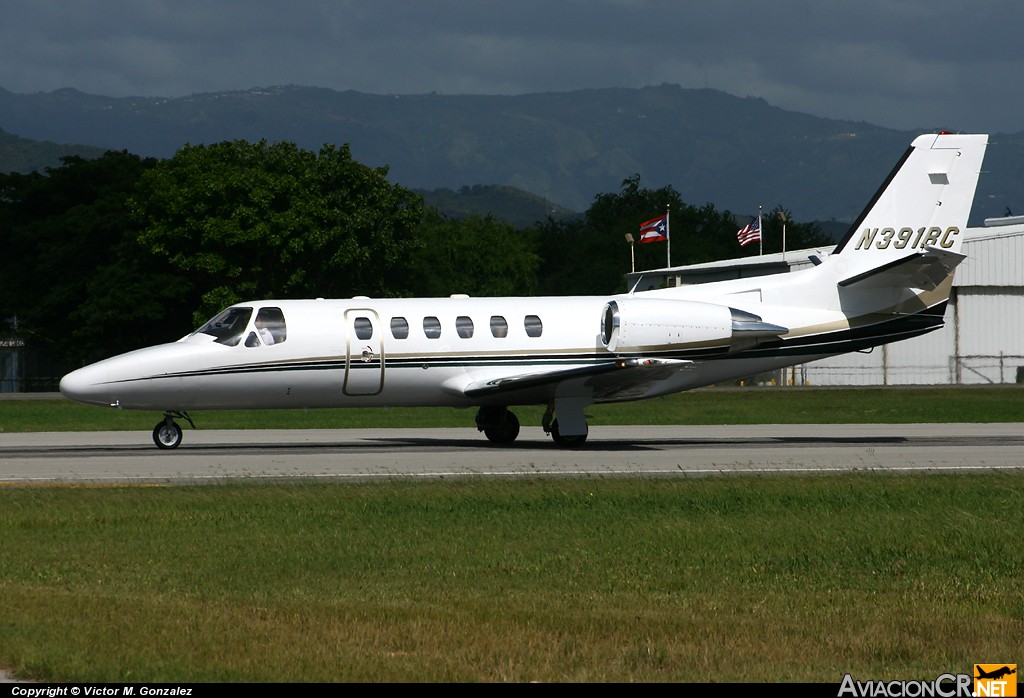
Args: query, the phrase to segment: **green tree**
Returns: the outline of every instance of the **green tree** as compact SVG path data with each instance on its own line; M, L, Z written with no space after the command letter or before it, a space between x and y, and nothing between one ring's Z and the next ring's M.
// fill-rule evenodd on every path
M417 247L411 254L408 288L414 296L444 296L459 292L479 296L529 295L535 293L539 259L534 251L531 236L489 216L471 215L462 219L450 219L431 207L424 215L416 234Z
M765 254L781 252L783 248L783 232L785 236L785 250L807 249L814 247L829 247L834 244L821 230L816 223L800 223L793 220L791 212L780 206L777 206L770 211L762 214L762 233L763 249ZM757 253L757 245L750 244L750 251L746 254L751 255Z
M582 220L555 221L551 219L537 227L540 253L543 260L540 285L543 292L550 294L604 294L624 291L624 276L631 268L630 246L625 237L628 232L636 240L640 223L671 210L673 222L677 212L683 207L679 194L670 186L657 190L641 187L639 174L623 181L620 193L598 194ZM666 249L664 244L641 245L635 244L636 269L664 267L666 262Z
M276 143L235 141L206 146L186 146L145 174L132 207L142 226L140 243L185 273L198 291L196 324L228 304L254 298L371 295L398 295L403 291L414 228L422 215L422 199L410 191L386 181L387 168L370 169L352 159L348 146L325 145L317 154L287 142Z
M636 271L678 266L760 254L758 244L739 247L736 233L749 219L738 220L731 212L718 210L710 203L698 207L686 204L670 185L656 190L641 186L639 174L623 181L619 193L598 194L582 220L555 221L551 219L536 227L542 258L540 286L543 293L558 294L569 288L574 293L600 294L624 291L624 275L634 263ZM765 253L781 251L783 214L786 220L786 249L798 249L832 244L816 224L794 222L789 212L778 206L761 218ZM667 212L669 216L670 241L645 244L639 242L639 224ZM633 238L632 260L626 233Z
M65 158L61 167L48 169L43 173L0 175L0 236L4 251L0 264L0 319L17 317L20 337L24 339L32 361L70 367L167 339L167 309L186 290L167 266L136 245L134 224L126 203L142 173L154 167L157 161L121 152L108 152L98 159Z
M543 261L540 285L544 292L557 294L568 288L575 293L599 294L619 292L625 289L624 274L634 267L636 271L663 268L671 261L672 266L719 259L729 256L724 245L730 235L735 249L735 227L730 215L716 211L712 204L697 208L684 203L676 190L671 185L654 190L641 186L640 175L635 175L623 181L619 193L598 194L582 221L549 221L537 227ZM669 212L670 242L639 243L639 227L642 222L663 215ZM627 233L633 238L633 243L626 242Z

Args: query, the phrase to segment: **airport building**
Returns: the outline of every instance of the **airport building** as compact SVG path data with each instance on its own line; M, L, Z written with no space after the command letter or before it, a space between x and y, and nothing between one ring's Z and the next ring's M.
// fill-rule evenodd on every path
M772 376L758 377L763 381L795 385L839 386L864 385L989 384L1024 383L1024 216L986 220L983 227L968 228L961 251L968 257L957 269L943 328L922 336L874 348L870 352L846 354L780 371ZM640 290L666 285L680 285L789 272L813 266L812 256L825 257L832 248L821 248L628 274L626 283Z

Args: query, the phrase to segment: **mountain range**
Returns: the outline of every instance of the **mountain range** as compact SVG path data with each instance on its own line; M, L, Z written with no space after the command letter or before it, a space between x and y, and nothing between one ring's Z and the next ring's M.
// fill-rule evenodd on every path
M636 89L616 88L510 96L462 95L381 95L296 86L283 86L191 95L177 98L103 97L70 89L19 95L0 87L0 172L39 168L40 156L29 162L23 156L31 141L67 144L78 154L122 149L142 156L169 157L183 145L235 140L293 141L303 148L318 150L324 143L348 143L355 159L371 167L388 166L390 180L416 190L470 191L477 184L522 190L565 210L584 211L598 194L618 192L624 180L638 174L642 186L653 189L671 184L688 204L705 204L746 216L782 205L796 220L853 221L918 131L897 131L862 122L827 119L776 108L760 98L735 96L713 89L688 89L666 84ZM1024 211L1024 134L993 134L971 221Z

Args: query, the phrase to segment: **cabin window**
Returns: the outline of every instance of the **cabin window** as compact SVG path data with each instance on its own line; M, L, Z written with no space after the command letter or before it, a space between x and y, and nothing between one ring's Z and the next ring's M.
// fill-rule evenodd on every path
M372 338L373 334L373 328L372 323L368 317L356 317L353 322L353 327L356 337L361 340L368 340Z
M462 338L472 338L474 331L474 325L472 319L467 316L458 316L456 319L456 328L458 335Z
M426 337L432 339L439 338L441 334L441 324L438 318L434 316L428 316L423 319L423 327Z
M525 331L529 337L540 337L543 330L542 321L537 315L527 315L524 321Z
M264 307L259 310L255 322L256 330L264 345L270 345L283 343L287 337L287 331L284 316L280 308L274 307Z
M390 322L391 334L396 339L406 339L409 335L409 325L407 321L404 317L393 317Z
M232 307L223 311L192 334L204 334L214 337L216 342L229 346L235 346L239 343L250 318L252 314L252 308L244 307Z
M507 337L508 331L508 325L506 319L501 316L491 316L490 321L490 328L492 336L496 338L503 338Z

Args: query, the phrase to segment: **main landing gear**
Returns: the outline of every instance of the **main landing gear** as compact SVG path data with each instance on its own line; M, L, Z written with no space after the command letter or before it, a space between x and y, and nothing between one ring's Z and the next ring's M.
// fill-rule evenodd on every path
M159 422L153 429L153 439L156 446L161 449L173 449L179 446L183 438L183 432L181 428L173 419L178 418L184 419L195 429L194 423L187 412L174 412L165 412L163 421Z
M542 421L544 432L550 434L555 444L561 447L570 448L582 446L586 441L588 434L588 428L583 411L585 403L573 400L558 400L549 404ZM519 436L520 424L516 415L504 406L484 406L479 408L475 419L478 430L483 432L490 442L501 445L510 444ZM557 401L563 420L562 424L554 418Z
M479 431L483 431L488 440L497 444L508 444L513 442L517 437L520 431L520 423L515 414L503 406L486 406L479 408L476 417L476 424Z
M588 427L584 425L585 433L569 435L561 433L557 419L551 422L548 432L551 436L555 444L564 448L574 448L582 446L586 441L588 434Z
M583 412L583 403L578 404L574 401L563 401L557 400L549 403L542 420L542 425L546 433L550 434L555 444L564 448L574 448L582 446L585 442L589 431ZM556 409L557 402L564 421L561 426L558 419L554 417Z

